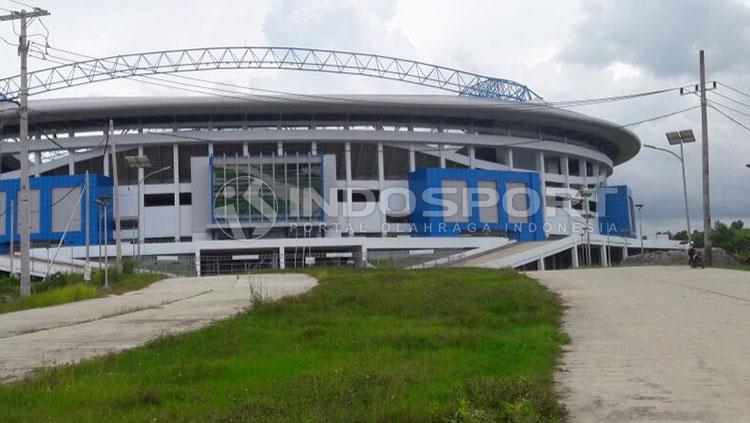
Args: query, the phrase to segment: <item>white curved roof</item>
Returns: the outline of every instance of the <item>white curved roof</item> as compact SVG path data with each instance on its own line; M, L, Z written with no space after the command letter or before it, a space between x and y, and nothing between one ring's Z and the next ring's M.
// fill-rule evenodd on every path
M245 99L208 96L172 97L107 97L65 98L30 101L30 120L43 127L65 122L74 128L77 122L111 119L153 118L192 115L241 114L248 115L310 115L313 121L325 115L370 116L378 114L385 123L389 117L405 118L460 119L492 121L502 125L525 125L543 128L566 137L582 140L603 151L611 157L615 165L627 161L638 153L641 146L637 136L630 131L614 123L536 102L518 103L471 97L431 95L301 95L297 96L258 96ZM4 134L12 134L17 128L17 114L14 105L5 103L0 109L0 122L5 128Z

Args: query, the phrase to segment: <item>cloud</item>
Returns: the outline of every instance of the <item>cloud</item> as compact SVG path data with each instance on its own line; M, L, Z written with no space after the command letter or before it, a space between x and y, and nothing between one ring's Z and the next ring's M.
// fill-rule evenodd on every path
M264 20L263 31L269 44L305 47L325 48L376 53L412 55L414 48L400 26L390 23L396 13L397 0L375 0L365 1L343 0L280 0L273 3Z
M750 50L750 8L733 0L586 0L582 6L583 19L575 28L571 41L560 55L561 61L605 68L617 62L637 68L641 68L658 77L673 77L696 73L697 65L697 50L705 49L710 58L710 67L714 72L746 70L750 67L746 52Z

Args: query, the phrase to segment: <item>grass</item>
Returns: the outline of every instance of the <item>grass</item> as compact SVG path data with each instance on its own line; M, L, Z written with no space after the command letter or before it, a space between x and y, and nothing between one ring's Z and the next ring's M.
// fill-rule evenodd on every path
M314 269L310 271L321 283L306 294L273 302L260 302L247 312L198 331L157 340L147 346L69 366L41 370L26 380L0 387L0 421L443 421L491 421L542 422L562 420L564 412L555 395L552 376L562 344L569 340L560 330L561 305L557 296L522 275L506 270L468 269L388 270Z
M0 279L0 294L11 300L0 303L0 314L34 308L45 307L99 297L111 294L119 294L144 288L154 282L163 279L163 275L152 273L124 273L120 276L110 271L109 289L103 289L103 273L95 269L92 273L92 279L89 284L84 283L82 274L74 273L59 273L50 275L43 281L32 283L32 294L24 297L19 296L19 283L17 279L8 277Z

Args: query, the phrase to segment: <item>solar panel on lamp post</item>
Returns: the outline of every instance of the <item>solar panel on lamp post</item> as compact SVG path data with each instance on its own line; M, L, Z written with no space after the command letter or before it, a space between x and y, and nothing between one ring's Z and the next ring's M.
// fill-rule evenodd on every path
M697 142L692 130L688 129L679 131L667 132L665 135L670 145L680 145L680 153L679 155L669 150L651 145L645 144L643 146L651 149L665 152L670 154L679 160L681 165L683 189L684 205L686 220L687 239L690 240L692 235L692 230L690 220L686 179L686 174L684 158L684 149L683 144L688 143Z

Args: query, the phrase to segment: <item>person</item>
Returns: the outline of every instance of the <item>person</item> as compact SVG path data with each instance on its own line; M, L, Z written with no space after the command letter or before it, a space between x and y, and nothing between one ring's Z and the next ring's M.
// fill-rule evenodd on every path
M692 263L694 259L696 252L696 248L695 250L693 242L690 242L689 245L688 254L689 258L689 262Z

